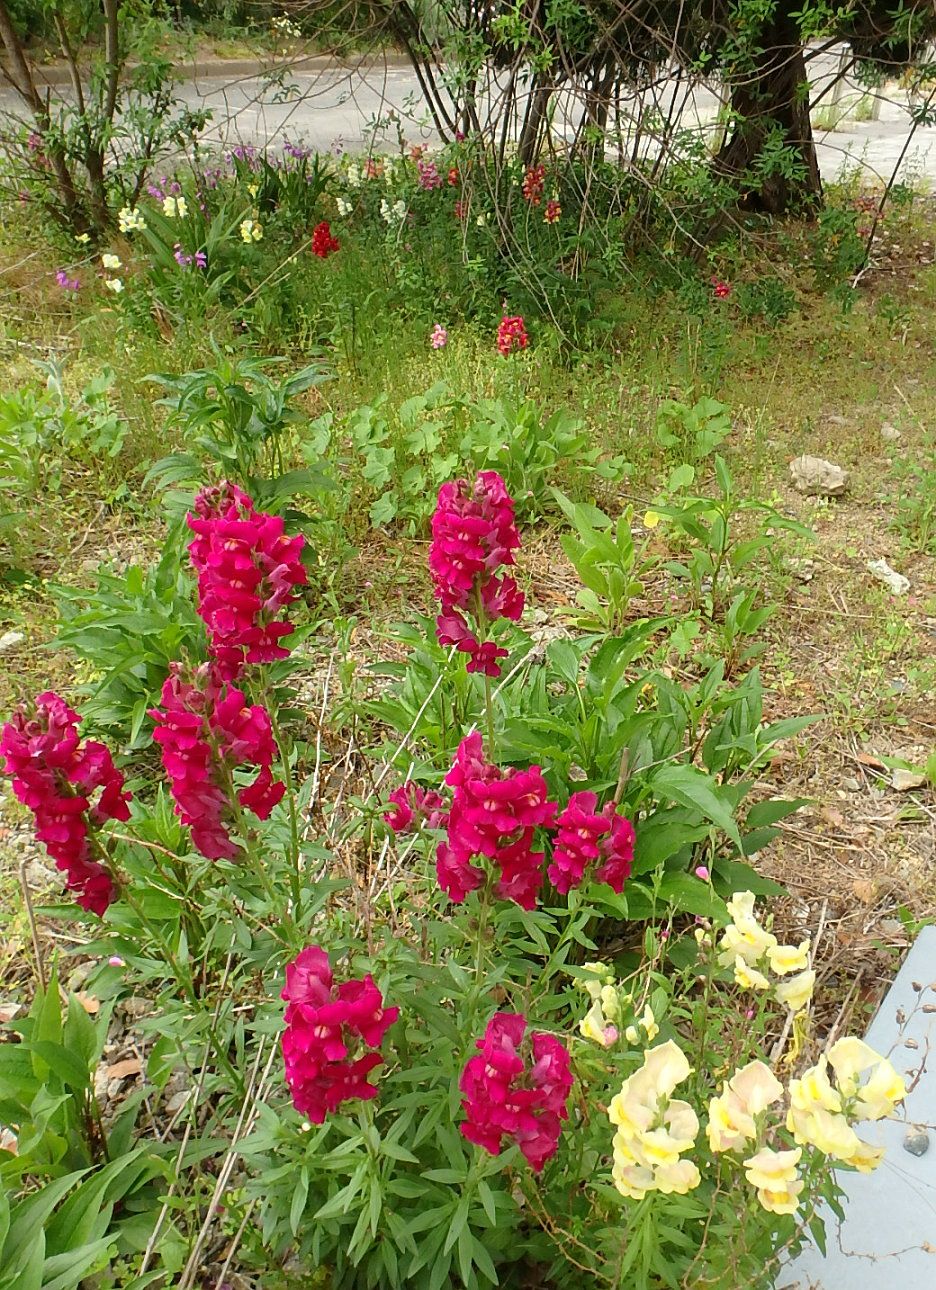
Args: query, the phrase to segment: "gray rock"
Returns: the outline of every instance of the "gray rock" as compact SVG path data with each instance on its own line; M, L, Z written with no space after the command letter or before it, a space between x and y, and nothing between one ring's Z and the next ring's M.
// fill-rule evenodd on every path
M904 1149L911 1154L918 1157L922 1156L929 1150L929 1144L928 1130L923 1126L910 1125L907 1129L903 1142Z
M886 443L894 443L900 440L902 436L900 430L889 422L887 422L882 425L880 432L881 439Z
M927 783L927 776L922 773L896 767L892 774L891 785L896 791L903 792L925 787Z
M24 633L14 630L10 630L0 635L0 654L10 651L23 643L26 638Z
M800 492L808 496L836 497L845 494L849 485L849 472L835 464L820 458L805 454L790 462L789 468L794 487Z

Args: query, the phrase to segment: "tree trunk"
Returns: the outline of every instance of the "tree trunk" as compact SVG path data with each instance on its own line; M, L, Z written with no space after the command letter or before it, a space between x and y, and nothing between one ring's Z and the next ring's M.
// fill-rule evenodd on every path
M809 110L809 86L802 44L794 22L785 10L790 0L777 0L778 10L761 31L761 50L754 56L754 67L738 72L731 88L731 109L735 122L732 136L720 149L714 163L717 174L737 181L741 187L740 204L745 208L777 215L798 207L819 205L823 193ZM773 148L776 139L793 153L796 174L787 173L791 167L775 165L768 174L759 173L767 144Z
M32 113L46 155L54 172L62 209L61 215L66 227L74 231L85 231L85 221L75 183L62 150L52 138L48 106L37 90L30 64L18 36L4 0L0 0L0 41L6 53L10 68L5 77Z

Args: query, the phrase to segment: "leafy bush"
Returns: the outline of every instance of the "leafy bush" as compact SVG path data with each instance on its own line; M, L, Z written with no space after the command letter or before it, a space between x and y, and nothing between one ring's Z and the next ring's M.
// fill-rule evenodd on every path
M85 465L119 455L127 432L126 424L113 408L108 397L116 378L113 369L106 368L86 384L74 402L65 394L62 368L55 362L37 365L47 374L45 390L26 387L0 397L0 469L3 473L3 486L32 493L41 488L59 490L63 470L69 460Z
M122 745L138 749L150 741L144 726L147 711L156 701L172 660L184 655L200 659L205 649L203 629L192 605L193 584L185 568L181 532L177 524L158 563L147 570L133 565L122 575L100 573L94 591L62 585L52 589L61 621L54 645L71 651L86 663L91 673L83 683L85 715L98 727Z

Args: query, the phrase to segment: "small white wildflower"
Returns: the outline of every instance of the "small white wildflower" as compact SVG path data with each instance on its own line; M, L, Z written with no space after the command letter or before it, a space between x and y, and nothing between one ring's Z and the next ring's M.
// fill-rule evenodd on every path
M104 253L101 258L101 262L104 269L111 270L116 270L122 268L122 262L119 256L111 253Z
M261 240L263 236L263 229L259 222L249 219L245 219L240 226L240 236L245 243L257 242Z
M348 168L346 176L347 185L351 188L360 188L362 181L362 176L360 168L356 164L352 163Z
M349 215L353 209L353 203L340 196L336 198L337 209L340 216L345 217Z
M486 213L482 213L477 216L475 223L479 227L485 227L488 221Z
M105 279L105 287L116 294L120 294L124 289L124 285L121 279L117 278Z

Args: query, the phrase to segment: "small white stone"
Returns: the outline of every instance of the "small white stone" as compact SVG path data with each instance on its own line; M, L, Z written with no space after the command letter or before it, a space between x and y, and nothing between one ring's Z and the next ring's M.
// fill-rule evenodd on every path
M15 648L24 642L26 638L24 633L18 631L11 630L0 635L0 653L4 653Z
M925 787L927 783L927 776L922 773L896 767L892 774L891 785L896 791L903 792Z
M885 559L867 562L867 569L876 579L884 584L895 595L904 595L910 590L910 581L903 575L894 570Z
M790 474L794 487L800 492L808 496L833 497L841 496L847 490L849 483L849 472L836 464L807 454L803 454L789 463Z

